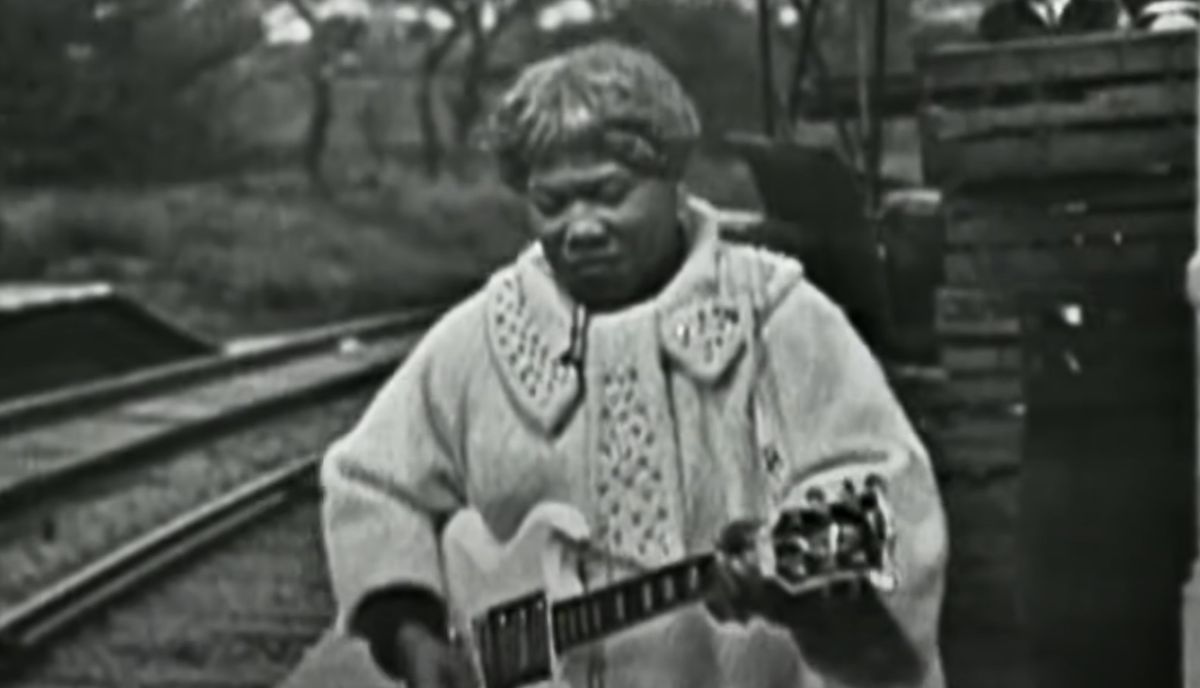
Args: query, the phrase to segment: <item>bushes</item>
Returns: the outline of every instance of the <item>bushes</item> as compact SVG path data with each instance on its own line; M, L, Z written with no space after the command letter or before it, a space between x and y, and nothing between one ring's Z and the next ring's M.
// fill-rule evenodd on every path
M0 176L13 183L102 179L106 181L195 177L235 164L241 152L235 142L227 140L213 122L226 107L219 84L228 77L223 71L259 43L259 24L249 3L150 3L119 0L103 3L83 3L72 0L7 0L0 4L0 141Z
M221 184L151 190L43 192L10 199L5 214L6 233L0 239L0 279L105 280L123 287L190 326L214 335L306 325L425 301L449 299L467 291L524 244L519 207L497 184L484 180L466 185L422 184L418 176L396 181L397 207L388 222L348 213L295 196L238 193Z

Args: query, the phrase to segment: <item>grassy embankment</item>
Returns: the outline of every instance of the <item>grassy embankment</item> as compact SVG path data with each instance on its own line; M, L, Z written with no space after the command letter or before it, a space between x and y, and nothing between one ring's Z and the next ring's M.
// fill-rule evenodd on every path
M283 173L170 187L72 190L57 189L8 191L0 200L4 228L0 241L0 280L109 281L181 323L206 335L222 338L303 326L461 295L516 252L526 241L519 201L486 173L467 179L430 180L413 172L399 171L373 190L340 188L333 202L318 200L297 173ZM691 175L694 187L719 201L745 207L757 203L745 170L738 163L698 160Z

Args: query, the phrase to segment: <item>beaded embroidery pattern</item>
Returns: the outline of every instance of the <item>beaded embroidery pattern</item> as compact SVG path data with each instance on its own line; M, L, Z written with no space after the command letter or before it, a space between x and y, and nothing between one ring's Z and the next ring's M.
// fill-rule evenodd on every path
M704 382L713 382L725 371L742 350L745 344L746 328L749 318L733 300L714 298L696 300L673 309L663 320L663 330L661 334L664 346L693 376Z
M553 428L574 401L579 389L576 370L562 358L566 347L553 346L547 335L539 332L529 316L527 301L514 276L509 275L499 278L489 305L489 325L492 330L492 343L500 366L506 369L505 380L510 390L545 431Z
M672 494L666 483L668 472L661 462L676 460L670 447L665 447L646 400L641 393L638 370L633 364L612 368L602 375L597 458L594 487L600 516L597 535L609 544L614 551L635 556L644 563L663 563L683 555L678 537L673 537L679 515L673 513Z

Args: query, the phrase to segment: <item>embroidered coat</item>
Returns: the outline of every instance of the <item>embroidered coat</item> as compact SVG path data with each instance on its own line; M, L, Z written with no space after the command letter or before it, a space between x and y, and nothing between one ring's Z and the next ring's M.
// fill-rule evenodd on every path
M693 198L685 215L690 248L682 268L658 296L620 311L580 319L535 245L435 325L370 405L358 424L331 448L322 467L325 537L342 627L363 596L392 585L418 585L439 593L444 589L438 554L438 525L463 506L477 508L498 538L511 537L529 508L544 500L568 502L587 515L598 545L650 567L710 549L720 528L734 517L761 516L815 488L832 490L872 473L883 477L898 529L897 562L900 588L881 603L894 637L919 661L920 670L897 679L855 679L854 666L880 647L868 634L827 662L775 624L719 624L697 606L621 634L604 651L604 685L616 688L746 688L877 685L936 688L944 685L936 640L947 546L943 511L926 453L886 383L880 368L837 307L805 280L798 262L721 239L710 207Z

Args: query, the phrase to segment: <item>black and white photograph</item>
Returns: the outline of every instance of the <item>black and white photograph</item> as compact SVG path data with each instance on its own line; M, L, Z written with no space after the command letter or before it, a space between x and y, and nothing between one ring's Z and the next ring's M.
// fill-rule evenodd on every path
M0 0L0 688L1200 688L1200 222L1196 176L1200 0Z

